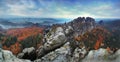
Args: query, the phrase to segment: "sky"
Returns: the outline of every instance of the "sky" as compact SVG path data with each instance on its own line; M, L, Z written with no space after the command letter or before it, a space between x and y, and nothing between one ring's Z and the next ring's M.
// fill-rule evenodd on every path
M86 17L90 16L88 17L99 18L120 18L120 0L0 0L0 18L9 18L10 16L10 18L14 17L12 18L19 17L29 17L46 18L75 18L80 16L82 17Z

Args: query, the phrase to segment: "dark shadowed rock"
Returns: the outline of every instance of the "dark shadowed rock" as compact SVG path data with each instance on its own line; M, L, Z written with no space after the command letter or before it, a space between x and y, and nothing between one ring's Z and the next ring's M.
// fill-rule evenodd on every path
M87 18L83 17L79 17L70 22L65 25L67 26L71 26L73 28L74 32L74 36L78 36L79 33L79 35L84 33L86 33L84 32L89 31L95 27L95 20L94 19L90 17L85 17Z
M22 52L23 53L19 53L17 56L18 58L23 59L28 59L32 61L36 59L36 55L35 48L33 47L29 48L25 48Z

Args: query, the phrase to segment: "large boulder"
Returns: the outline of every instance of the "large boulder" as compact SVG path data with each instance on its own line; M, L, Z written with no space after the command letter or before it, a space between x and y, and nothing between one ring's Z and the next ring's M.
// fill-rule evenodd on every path
M37 53L39 59L41 57L53 50L60 47L62 45L66 42L66 37L64 33L64 31L62 27L58 27L54 29L49 32L45 38L46 38L46 41L44 45L39 47L37 51L38 55Z
M62 46L54 51L51 52L47 54L40 59L35 60L34 62L70 62L70 59L69 58L71 53L69 52L71 52L70 47L70 43L68 42L66 43L64 43L66 44Z
M24 60L16 58L12 53L12 52L5 50L0 49L0 62L32 62L29 60Z
M82 59L84 58L87 53L86 49L84 48L86 47L81 48L81 49L77 47L73 53L73 57L71 58L71 62L78 62Z
M115 54L111 54L105 49L99 48L101 49L95 50L91 50L88 54L81 62L120 62L120 50L118 50Z

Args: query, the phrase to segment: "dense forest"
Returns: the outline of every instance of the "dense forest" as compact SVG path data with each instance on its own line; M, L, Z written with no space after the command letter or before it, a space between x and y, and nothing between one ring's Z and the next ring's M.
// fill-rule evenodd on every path
M14 53L12 54L16 54L15 55L19 53L25 48L33 47L37 48L41 45L43 36L42 32L43 33L42 31L43 29L36 27L29 27L27 28L21 28L8 30L7 35L1 33L0 36L0 40L2 44L2 48L8 50L12 51Z

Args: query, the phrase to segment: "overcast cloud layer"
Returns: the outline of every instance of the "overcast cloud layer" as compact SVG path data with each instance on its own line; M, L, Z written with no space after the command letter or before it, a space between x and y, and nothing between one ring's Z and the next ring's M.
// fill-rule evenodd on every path
M50 18L48 17L57 18L72 18L80 16L90 16L96 18L119 18L120 16L120 0L0 0L0 18L7 17L45 17Z

